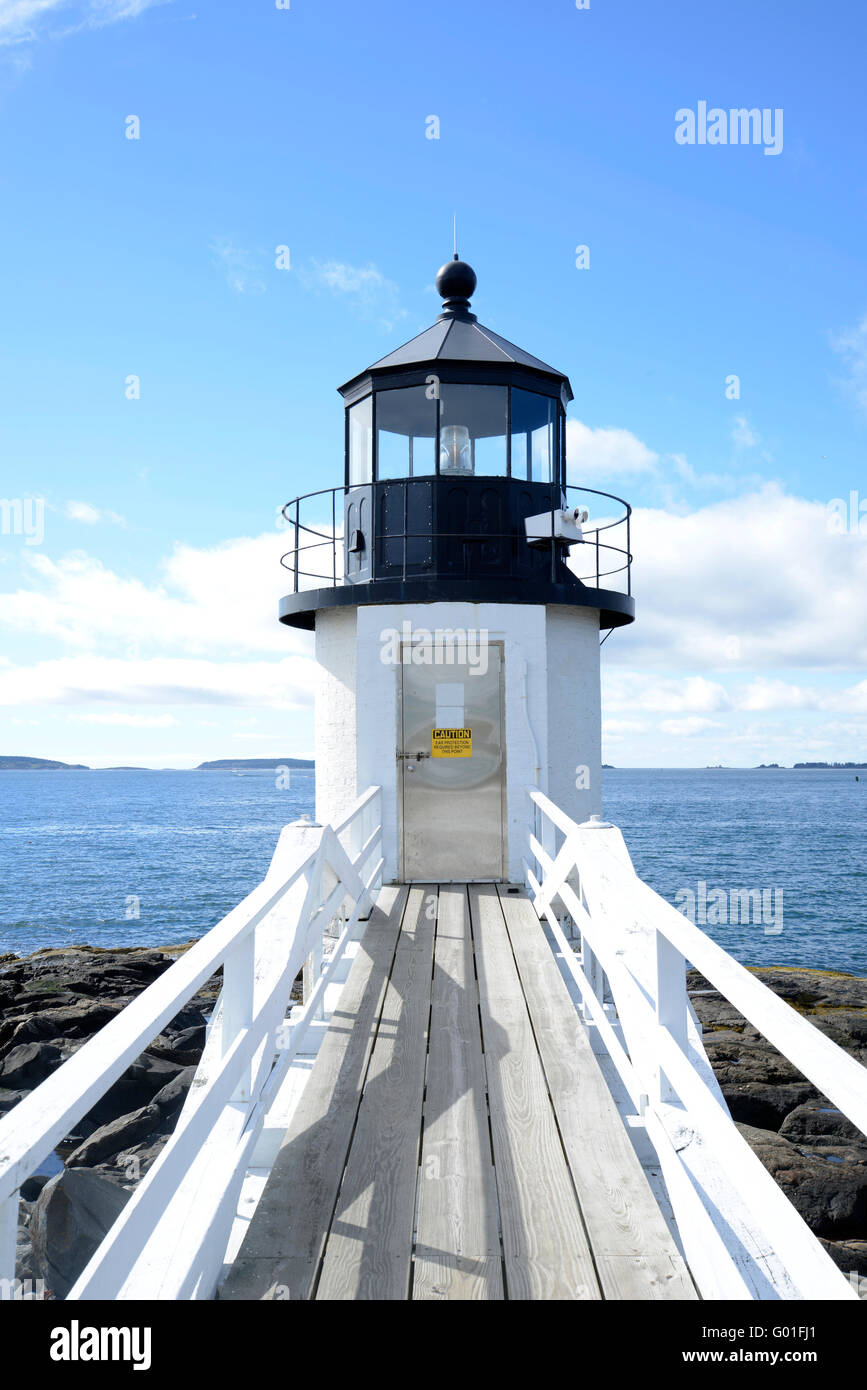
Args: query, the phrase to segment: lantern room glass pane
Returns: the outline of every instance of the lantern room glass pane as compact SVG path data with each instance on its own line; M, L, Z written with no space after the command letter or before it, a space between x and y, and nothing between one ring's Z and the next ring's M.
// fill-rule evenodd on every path
M351 486L367 484L372 481L372 397L368 397L349 408L349 482Z
M537 482L551 482L557 475L558 404L554 398L513 388L511 410L511 476Z
M507 387L442 383L440 388L441 406L439 462L440 473L448 475L507 476Z
M384 479L428 475L435 473L436 399L424 385L411 387L381 390L376 395L377 441L377 478Z

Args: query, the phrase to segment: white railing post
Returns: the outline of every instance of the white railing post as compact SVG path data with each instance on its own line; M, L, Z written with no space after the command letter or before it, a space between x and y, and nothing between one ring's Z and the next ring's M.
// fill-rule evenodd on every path
M0 1301L13 1298L13 1282L15 1275L19 1205L19 1195L17 1191L0 1204Z
M684 956L658 929L655 933L656 941L656 966L657 988L656 1010L658 1026L667 1030L679 1048L687 1055L688 1049L688 1031L687 1024L688 998L686 988L686 962ZM676 1098L676 1093L664 1071L661 1062L657 1058L656 1075L657 1100L668 1103Z
M557 842L557 828L541 807L534 806L535 818L537 826L537 837L543 848L552 861L556 858L558 849Z
M317 931L312 951L306 957L303 969L303 1003L307 1004L322 973L323 957L323 941L321 933ZM321 999L312 1016L318 1019L323 1018L323 1008Z
M350 857L354 860L377 828L381 829L381 795L379 791L367 800L353 823ZM359 923L368 920L373 910L374 902L373 892L363 894L358 916ZM362 879L366 879L366 874L361 872ZM359 871L363 870L364 866L358 865Z
M224 1057L241 1031L249 1028L252 1024L254 1008L255 954L256 935L255 930L250 932L226 956L223 969L221 1050ZM232 1097L233 1101L249 1101L251 1097L251 1064L247 1063L244 1069Z
M593 994L600 1004L604 1004L604 974L600 961L590 945L585 934L581 935L581 956L582 966ZM593 1020L591 1009L587 1002L582 1001L582 1013L585 1023L592 1024Z
M305 957L302 976L303 1003L307 1004L322 973L323 959L323 933L330 923L320 918L316 922L313 942L310 950ZM327 890L324 883L324 865L321 847L308 877L308 901L312 911L315 915L338 881L338 875L329 867L328 877L330 881ZM309 932L310 920L299 922L299 929L302 939ZM323 1015L321 999L313 1016L321 1019Z

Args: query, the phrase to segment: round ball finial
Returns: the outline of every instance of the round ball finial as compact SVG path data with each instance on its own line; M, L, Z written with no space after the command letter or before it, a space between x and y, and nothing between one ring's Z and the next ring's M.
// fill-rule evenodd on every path
M472 266L456 257L453 260L444 264L437 273L436 286L446 305L450 307L466 306L477 285L477 278Z

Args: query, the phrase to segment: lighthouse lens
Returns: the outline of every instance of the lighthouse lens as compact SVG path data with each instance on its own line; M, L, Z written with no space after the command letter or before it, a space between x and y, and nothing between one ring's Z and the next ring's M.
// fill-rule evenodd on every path
M468 427L458 425L442 426L440 440L440 473L469 475L473 473L471 447Z
M440 472L470 474L477 476L507 476L507 447L508 389L504 386L442 382L440 396ZM468 450L468 459L464 454L464 449Z

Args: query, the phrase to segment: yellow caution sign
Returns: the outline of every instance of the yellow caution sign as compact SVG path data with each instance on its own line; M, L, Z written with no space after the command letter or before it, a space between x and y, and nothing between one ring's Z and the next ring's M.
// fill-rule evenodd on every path
M432 730L432 757L441 758L472 757L472 729L436 728Z

